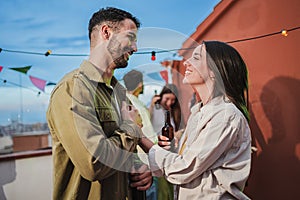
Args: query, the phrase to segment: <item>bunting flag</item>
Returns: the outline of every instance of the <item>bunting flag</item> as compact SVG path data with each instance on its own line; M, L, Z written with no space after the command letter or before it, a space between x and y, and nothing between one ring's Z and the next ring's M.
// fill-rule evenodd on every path
M4 66L0 66L0 73L2 71L3 67Z
M160 71L161 78L162 77L165 81L167 85L168 83L168 71L166 70L162 70L164 71Z
M32 66L24 66L26 67L16 68L9 68L9 69L17 71L22 73L27 74L27 73L30 69Z
M48 82L46 85L46 86L55 85L57 84L53 82Z
M34 77L30 75L29 76L29 77L32 83L39 89L44 92L44 91L46 84L47 81Z
M151 73L146 74L151 78L155 80L162 81L162 78L158 72L155 72Z

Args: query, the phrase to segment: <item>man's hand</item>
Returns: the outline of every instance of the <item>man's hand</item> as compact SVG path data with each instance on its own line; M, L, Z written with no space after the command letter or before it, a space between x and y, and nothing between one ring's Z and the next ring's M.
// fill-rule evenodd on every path
M143 190L144 191L150 188L151 185L153 180L152 177L150 170L149 170L147 165L143 164L139 167L141 168L135 169L134 167L132 168L131 177L131 187L136 187L138 191L139 190Z

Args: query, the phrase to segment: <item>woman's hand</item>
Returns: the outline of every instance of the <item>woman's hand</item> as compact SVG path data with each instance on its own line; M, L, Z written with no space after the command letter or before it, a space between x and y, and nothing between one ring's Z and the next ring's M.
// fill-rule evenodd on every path
M158 135L158 145L166 150L170 150L171 148L171 142L168 137L162 135Z
M151 106L154 106L156 102L160 100L162 98L158 95L156 96L154 96L151 101Z
M174 133L175 144L175 148L178 148L179 142L179 141L181 138L184 132L184 129L181 129L175 132Z

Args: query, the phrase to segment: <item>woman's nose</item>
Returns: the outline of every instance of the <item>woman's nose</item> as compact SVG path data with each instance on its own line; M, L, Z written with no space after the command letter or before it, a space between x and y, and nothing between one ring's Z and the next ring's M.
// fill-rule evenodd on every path
M185 67L189 65L189 59L188 59L184 61L183 64Z

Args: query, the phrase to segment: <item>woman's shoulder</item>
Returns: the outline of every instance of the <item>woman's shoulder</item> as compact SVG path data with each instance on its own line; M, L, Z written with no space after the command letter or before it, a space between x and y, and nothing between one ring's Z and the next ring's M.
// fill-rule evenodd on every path
M214 117L215 117L219 120L220 120L224 122L242 121L246 120L247 121L241 111L229 100L225 98L222 98L221 100L214 104L208 109L211 110L211 113L214 113Z

